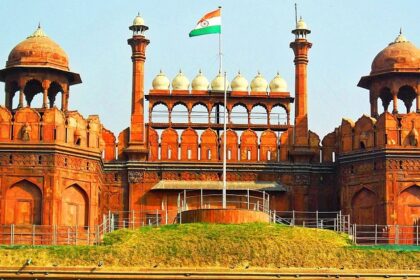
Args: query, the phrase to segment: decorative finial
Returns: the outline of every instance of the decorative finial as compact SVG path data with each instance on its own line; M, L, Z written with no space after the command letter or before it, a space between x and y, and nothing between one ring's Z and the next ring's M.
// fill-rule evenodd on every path
M160 74L163 74L163 72L161 68L160 70Z
M201 76L202 72L201 67L198 72Z
M277 71L277 75L279 76L279 71Z
M262 75L261 74L259 70L257 72L258 76Z
M42 28L41 27L40 21L38 24L38 29Z
M179 70L179 74L182 74L182 70L180 68Z
M402 27L400 27L400 29L399 34L402 35Z
M241 75L241 73L239 69L238 71L238 75Z
M138 16L140 16L140 12L138 12Z

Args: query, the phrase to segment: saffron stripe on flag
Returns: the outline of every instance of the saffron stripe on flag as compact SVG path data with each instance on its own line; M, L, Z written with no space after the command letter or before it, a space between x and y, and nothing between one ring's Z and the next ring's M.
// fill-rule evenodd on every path
M199 29L195 29L193 30L189 33L189 37L199 36L201 35L210 34L214 34L221 33L221 26L219 25L215 25L217 26L211 26Z

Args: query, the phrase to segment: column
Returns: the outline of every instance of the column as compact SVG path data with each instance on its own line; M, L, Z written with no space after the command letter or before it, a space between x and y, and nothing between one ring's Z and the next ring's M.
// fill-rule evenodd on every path
M378 116L378 97L377 97L372 94L371 94L370 98L371 112L371 117L377 118Z
M68 110L68 106L69 92L68 88L67 88L63 90L61 97L61 109L62 111L66 111Z
M416 97L416 112L419 113L420 113L420 93L418 93Z
M393 109L392 113L394 114L398 114L398 106L397 108L398 103L398 99L396 94L393 94Z
M6 109L7 107L10 111L12 109L10 105L11 96L10 95L10 91L9 93L6 89L5 94L5 103Z
M24 90L21 86L21 88L19 92L19 101L18 108L22 108L23 107L24 99Z
M43 103L42 107L45 108L49 107L48 106L48 88L43 88Z

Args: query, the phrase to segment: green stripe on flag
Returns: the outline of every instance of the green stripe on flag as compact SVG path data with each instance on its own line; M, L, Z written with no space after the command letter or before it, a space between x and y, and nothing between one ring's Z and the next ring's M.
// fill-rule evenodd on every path
M191 37L203 35L210 34L221 33L221 27L220 25L216 25L214 26L209 26L204 28L196 29L192 30L189 34L189 37Z

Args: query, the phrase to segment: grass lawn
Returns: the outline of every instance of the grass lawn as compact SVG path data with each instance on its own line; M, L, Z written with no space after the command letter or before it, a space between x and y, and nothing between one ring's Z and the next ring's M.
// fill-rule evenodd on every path
M146 227L135 230L120 230L107 234L104 238L103 244L99 246L66 246L32 247L28 246L0 247L0 266L17 266L24 263L26 259L31 258L33 266L81 266L90 267L94 266L100 261L104 262L104 269L155 268L223 268L236 269L251 268L259 269L264 268L269 269L290 268L371 269L420 270L420 250L390 250L365 247L361 248L352 245L346 234L338 234L332 231L316 229L311 229L270 224L255 223L251 224L231 225L196 224L169 225L156 228Z

